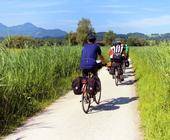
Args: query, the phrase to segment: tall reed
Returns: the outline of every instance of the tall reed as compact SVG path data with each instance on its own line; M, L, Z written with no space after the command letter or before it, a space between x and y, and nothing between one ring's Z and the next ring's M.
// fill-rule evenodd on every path
M161 45L163 46L155 47L131 48L130 54L136 71L136 78L139 79L137 85L137 91L139 95L140 106L139 107L141 113L142 125L144 130L145 138L147 140L169 140L170 138L170 46L164 46L164 44Z
M46 101L55 99L62 94L63 89L69 89L71 79L68 83L68 78L75 72L79 70L79 64L81 52L81 47L70 47L64 46L66 47L55 47L51 48L49 47L45 47L34 49L26 49L20 50L14 49L16 50L0 48L0 65L1 63L0 70L0 135L3 135L7 133L12 130L19 124L27 117L32 115L36 112L42 109L44 104ZM65 79L65 84L61 82Z

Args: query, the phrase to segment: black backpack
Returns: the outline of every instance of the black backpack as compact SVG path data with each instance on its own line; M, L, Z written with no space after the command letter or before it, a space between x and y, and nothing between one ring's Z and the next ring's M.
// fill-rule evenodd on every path
M80 76L78 77L72 81L72 89L75 95L81 95L82 91L81 92L82 88L82 77Z
M122 63L122 55L118 53L115 53L113 56L113 58L114 62L118 63Z

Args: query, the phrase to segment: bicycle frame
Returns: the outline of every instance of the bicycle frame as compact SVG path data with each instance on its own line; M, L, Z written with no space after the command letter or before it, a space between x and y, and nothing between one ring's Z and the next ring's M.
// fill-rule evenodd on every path
M82 81L83 86L82 87L82 94L86 93L87 85L87 80L84 78Z

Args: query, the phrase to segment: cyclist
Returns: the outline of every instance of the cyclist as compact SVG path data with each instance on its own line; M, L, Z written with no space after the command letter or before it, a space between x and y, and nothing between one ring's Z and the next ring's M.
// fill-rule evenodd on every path
M110 63L112 65L109 65L109 71L110 69L113 64L113 63L117 63L117 62L121 64L122 66L124 57L126 57L125 46L121 41L115 41L114 40L113 45L110 49L109 51ZM124 80L123 76L120 77L122 81ZM123 75L123 71L121 66L121 72Z
M94 33L89 33L87 37L87 44L86 42L83 46L81 57L81 60L80 67L82 71L83 76L87 76L88 74L88 72L92 72L93 74L97 76L97 72L100 67L101 67L101 62L99 65L96 61L98 57L99 57L103 64L105 64L105 61L103 55L102 57L102 53L99 45L95 43L96 41L96 37Z
M125 63L126 67L129 67L129 60L128 62L129 54L129 48L127 44L125 44L125 54L126 52Z
M129 48L127 44L125 44L125 48L126 56L127 60L129 57Z
M96 84L95 90L100 92L101 88L100 80L97 73L98 69L100 69L102 66L102 64L104 65L106 64L100 48L98 44L94 43L96 42L96 38L95 34L91 33L87 36L87 43L84 43L82 51L81 58L80 69L81 67L83 77L89 76L88 75L89 71L90 72L94 75L94 79ZM97 63L97 59L99 56L99 60L100 59L102 63L101 63Z

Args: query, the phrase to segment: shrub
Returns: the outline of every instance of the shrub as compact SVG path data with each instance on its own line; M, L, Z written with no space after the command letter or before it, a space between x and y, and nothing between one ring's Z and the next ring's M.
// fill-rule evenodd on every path
M2 41L2 45L5 47L10 48L26 48L31 47L35 45L36 47L36 40L31 37L21 36L10 36L6 38Z
M130 46L144 46L148 45L148 43L146 39L137 37L129 37L127 41L127 44Z

